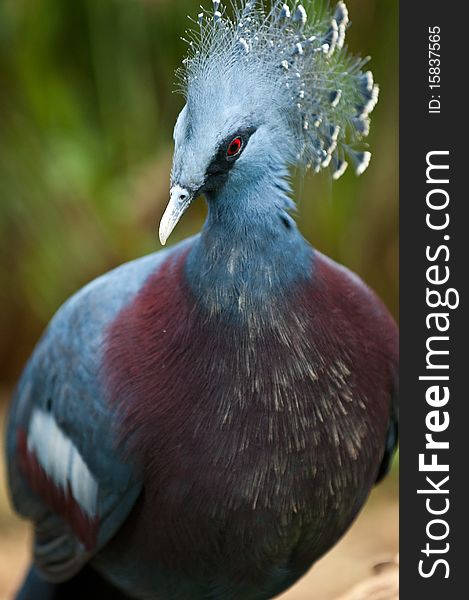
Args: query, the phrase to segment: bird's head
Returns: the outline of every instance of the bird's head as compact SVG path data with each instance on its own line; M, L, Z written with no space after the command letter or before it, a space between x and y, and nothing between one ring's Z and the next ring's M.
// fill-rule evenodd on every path
M240 195L248 188L261 188L266 182L285 176L288 165L297 165L317 171L330 166L334 180L342 175L351 159L358 175L368 167L370 154L357 146L369 132L369 116L377 101L378 91L370 72L361 72L364 61L350 58L343 48L348 15L344 2L339 2L333 15L324 15L313 1L306 2L306 8L295 0L290 5L273 0L268 11L262 1L242 1L234 10L234 15L229 17L220 2L214 0L213 11L200 13L194 29L188 32L189 53L179 74L181 85L186 101L174 129L175 146L171 182L170 201L160 223L160 240L164 244L183 213L196 196L204 194L210 202L218 202L227 188Z

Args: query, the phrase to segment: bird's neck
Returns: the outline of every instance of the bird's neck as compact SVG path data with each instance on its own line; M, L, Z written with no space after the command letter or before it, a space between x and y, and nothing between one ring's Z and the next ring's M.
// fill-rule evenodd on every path
M258 179L243 187L229 186L216 196L208 198L208 217L201 234L194 245L188 257L186 268L187 279L197 299L212 313L232 314L236 319L266 313L278 298L283 298L289 289L309 276L312 250L300 233L294 221L287 212L293 205L287 195L289 188L279 173L268 182Z

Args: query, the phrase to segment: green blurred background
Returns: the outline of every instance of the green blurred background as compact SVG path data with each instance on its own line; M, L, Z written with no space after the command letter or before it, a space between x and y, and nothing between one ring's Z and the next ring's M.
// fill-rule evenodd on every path
M24 363L50 317L68 296L94 277L123 262L158 249L157 226L167 200L172 147L172 128L184 99L174 92L174 69L180 65L186 46L180 39L189 23L186 15L197 15L200 0L0 0L0 415ZM369 143L374 156L369 170L359 179L350 171L337 183L331 183L330 176L294 175L299 224L305 236L322 251L360 274L381 296L397 318L398 254L398 1L389 0L347 0L352 22L347 38L350 49L356 54L373 56L370 66L381 86L380 101L374 113ZM173 234L172 243L200 229L206 212L201 200L190 209Z

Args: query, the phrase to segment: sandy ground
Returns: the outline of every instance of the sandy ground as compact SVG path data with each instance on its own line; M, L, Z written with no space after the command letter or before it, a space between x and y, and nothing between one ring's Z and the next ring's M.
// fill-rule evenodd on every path
M380 486L374 491L365 508L351 529L339 544L320 561L313 568L301 581L282 596L280 600L336 600L356 584L369 577L373 566L381 561L390 559L397 553L398 543L398 507L397 486L395 477ZM13 515L8 503L5 482L3 458L0 467L0 600L10 600L27 566L29 550L29 530L26 524ZM3 420L0 413L0 431L3 431ZM354 596L358 600L365 600L365 596ZM379 596L385 600L392 599L387 596Z

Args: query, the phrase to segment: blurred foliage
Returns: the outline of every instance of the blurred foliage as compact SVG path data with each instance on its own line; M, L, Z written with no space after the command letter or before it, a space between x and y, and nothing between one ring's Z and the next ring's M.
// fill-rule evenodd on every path
M172 145L171 130L184 100L174 93L174 69L180 64L186 45L179 39L188 24L186 14L196 15L199 2L192 0L0 0L0 381L11 383L51 315L66 298L88 280L122 262L158 249L157 224L167 198ZM398 129L397 52L398 4L390 0L348 0L353 25L348 34L349 47L357 54L374 56L371 65L383 93L374 115L370 144L374 154L370 170L358 180L351 172L334 185L328 176L295 176L295 193L299 209L299 224L306 237L319 249L358 272L380 294L393 312L397 314L397 255L398 251L397 156ZM175 232L174 241L195 232L203 223L205 207L201 201L192 207Z

